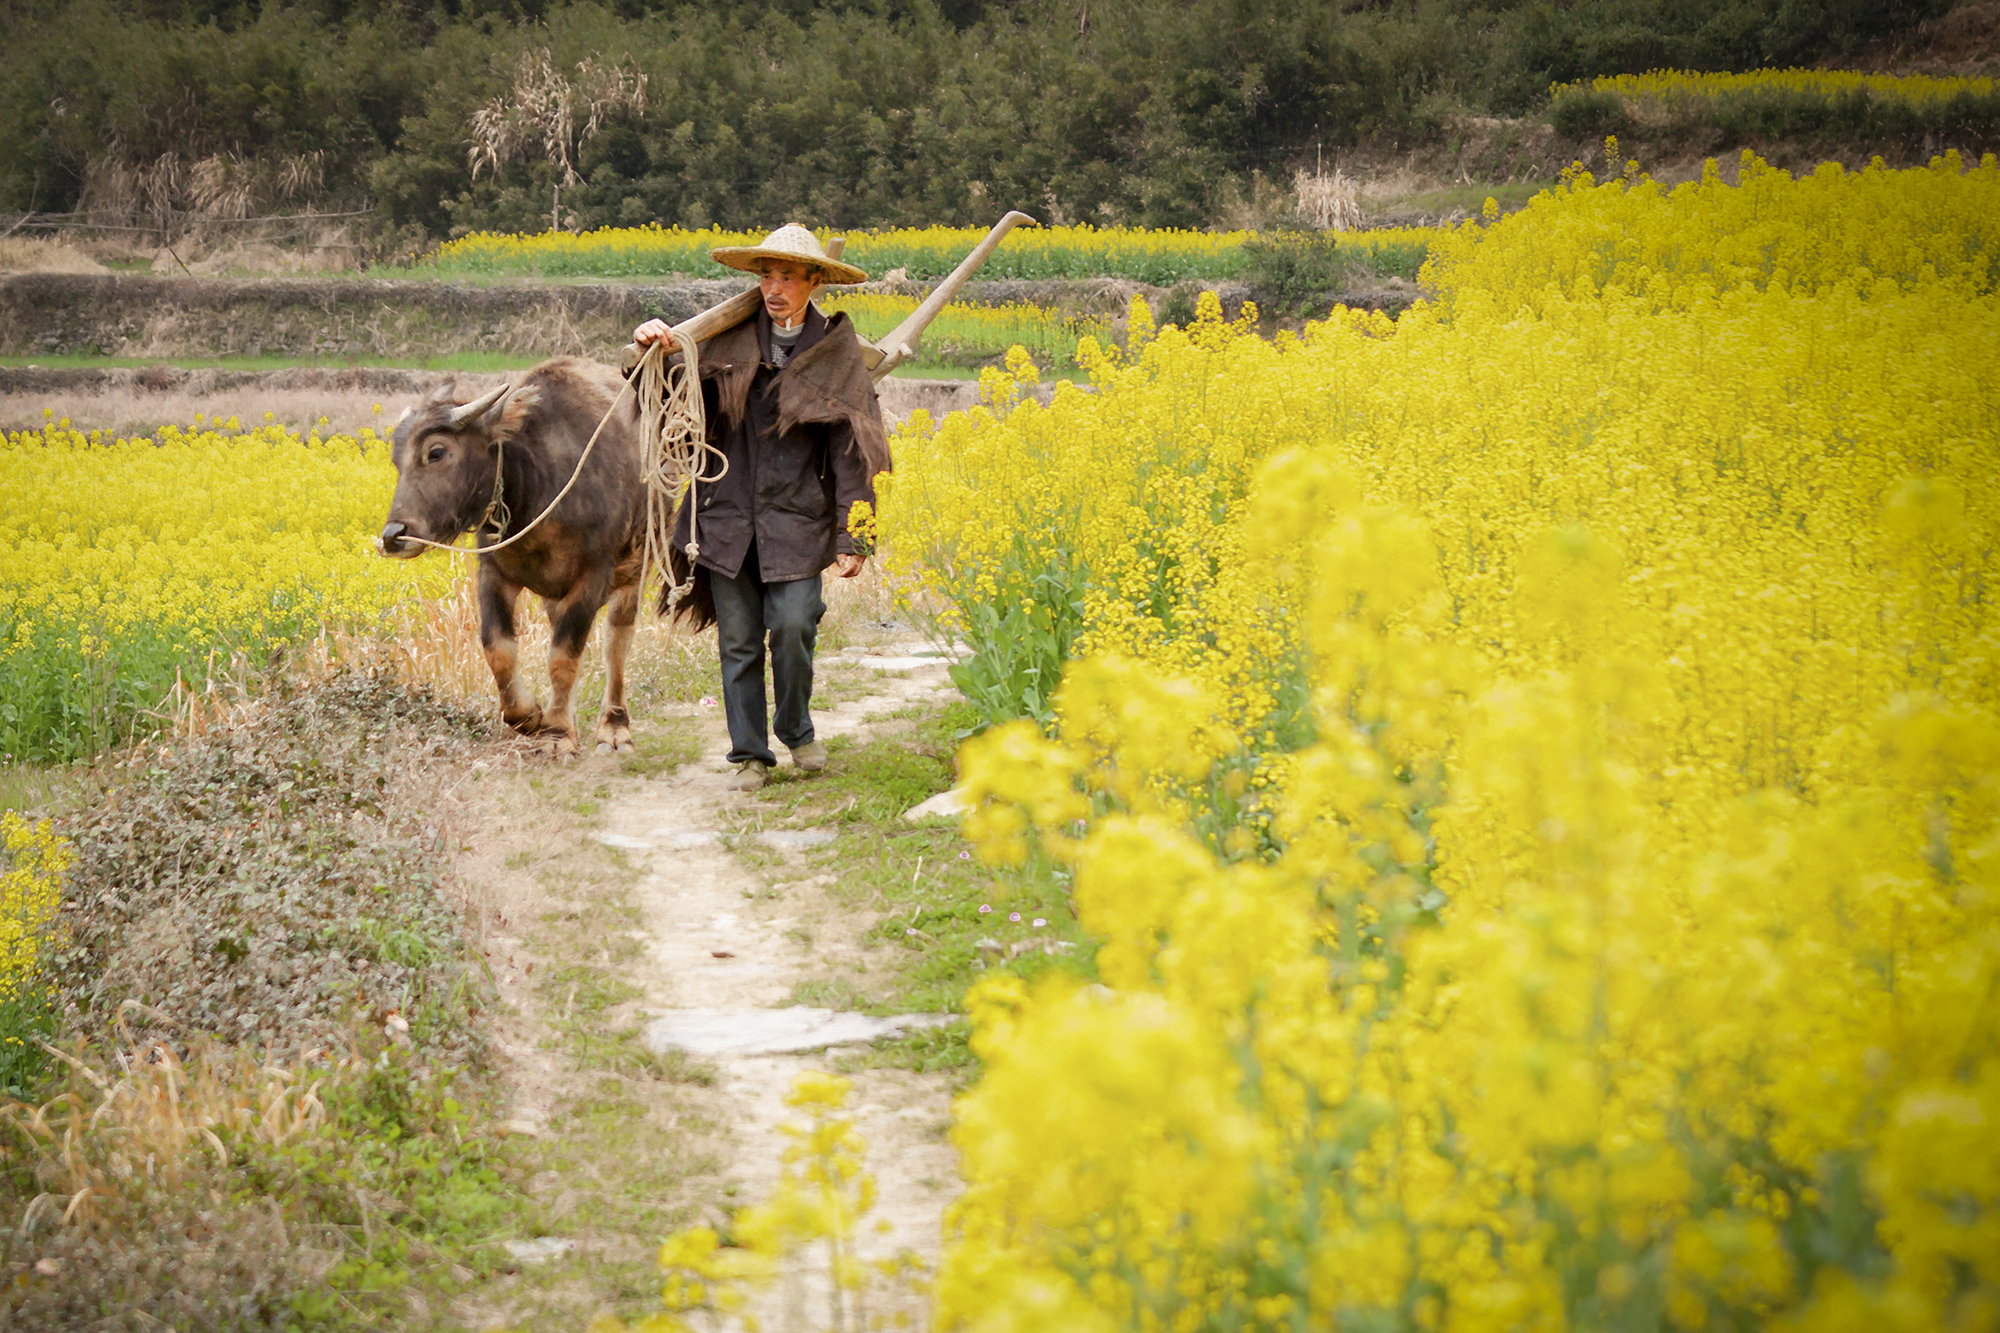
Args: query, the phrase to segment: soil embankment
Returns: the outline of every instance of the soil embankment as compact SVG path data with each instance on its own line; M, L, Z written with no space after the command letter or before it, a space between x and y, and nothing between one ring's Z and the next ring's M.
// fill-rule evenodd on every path
M697 279L660 283L509 284L487 285L388 279L180 278L119 274L32 273L0 277L0 355L201 358L245 356L416 361L462 353L599 355L626 342L634 325L652 317L682 320L743 289L738 281ZM1158 307L1166 291L1121 279L1064 282L995 281L968 283L957 299L978 305L1023 302L1106 316L1118 324L1132 296L1141 294ZM928 289L918 285L876 283L860 289L918 295ZM1225 308L1239 307L1247 292L1233 288L1224 290Z
M294 429L354 433L368 426L385 435L403 410L443 382L453 382L470 394L501 382L500 373L363 367L306 367L266 370L159 367L0 367L0 429L40 428L49 417L68 420L80 430L103 429L121 436L146 435L168 424L187 426L198 414L221 421L233 416L254 427L270 412L271 420ZM877 385L882 408L893 428L920 408L936 419L977 401L977 381L890 377Z
M659 285L485 286L394 280L160 278L130 275L27 274L0 279L0 354L141 357L287 356L421 360L451 353L579 354L623 344L636 324L648 318L683 319L740 291L741 283L702 279Z

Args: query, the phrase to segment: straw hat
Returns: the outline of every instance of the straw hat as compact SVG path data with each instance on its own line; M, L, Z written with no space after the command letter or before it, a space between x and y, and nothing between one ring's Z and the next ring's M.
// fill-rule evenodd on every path
M799 263L818 268L832 284L849 284L865 282L868 274L862 269L828 257L817 240L809 230L799 224L787 224L772 232L757 246L720 247L711 251L712 260L727 266L754 273L759 260L781 260Z

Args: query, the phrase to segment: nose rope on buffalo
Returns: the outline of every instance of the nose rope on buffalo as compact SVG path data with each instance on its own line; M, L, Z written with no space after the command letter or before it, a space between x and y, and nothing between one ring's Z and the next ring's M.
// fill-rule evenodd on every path
M705 407L700 391L697 342L694 338L669 329L683 361L669 367L663 342L648 347L634 373L628 377L589 439L564 487L533 520L506 538L470 550L404 533L396 540L463 555L492 553L521 540L545 520L575 485L606 426L636 384L640 397L642 482L648 497L641 575L642 589L656 567L666 587L665 607L669 610L692 590L695 561L699 554L696 486L719 482L728 472L728 457L707 442ZM688 576L676 581L670 559L674 506L682 481L687 482L689 511ZM501 534L512 519L504 498L504 441L496 445L496 468L492 497L475 530ZM711 477L702 471L711 459L720 467ZM494 404L496 409L511 395L511 390Z

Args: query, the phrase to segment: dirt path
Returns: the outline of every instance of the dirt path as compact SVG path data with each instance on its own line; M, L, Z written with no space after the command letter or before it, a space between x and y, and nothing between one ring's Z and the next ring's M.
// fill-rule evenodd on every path
M828 1067L828 1050L853 1043L828 1039L873 1025L889 1036L896 1023L793 1005L787 1000L799 982L866 957L859 937L873 917L845 911L827 896L824 874L794 878L797 850L815 843L820 832L762 834L759 843L787 858L782 866L763 873L749 869L725 844L718 825L749 798L725 789L733 770L711 758L682 768L674 778L646 785L608 808L603 839L627 850L646 872L637 889L647 940L644 976L648 1045L682 1044L719 1065L735 1149L725 1173L744 1184L751 1199L764 1198L777 1178L785 1093L799 1072ZM891 1226L865 1238L863 1254L888 1256L904 1246L934 1258L943 1203L957 1191L955 1157L939 1132L949 1114L942 1079L893 1069L856 1073L853 1102L880 1190L877 1216ZM820 739L865 733L872 717L951 690L941 664L882 681L884 690L815 715ZM727 732L716 715L702 731L705 752L726 750ZM730 1047L794 1044L794 1052L746 1053Z
M779 1176L788 1087L805 1070L834 1068L875 1037L941 1021L935 1014L875 1017L796 1004L801 983L894 970L883 945L865 940L876 915L837 894L839 829L765 829L760 799L728 790L727 737L719 709L709 704L652 723L695 757L653 777L635 775L615 757L591 756L556 774L525 760L489 796L464 872L484 886L493 933L486 946L504 1002L497 1032L507 1127L547 1163L536 1176L547 1202L527 1236L513 1243L514 1269L461 1303L455 1315L469 1327L576 1327L633 1282L669 1225L725 1224L733 1208L767 1199ZM880 1193L858 1244L862 1258L886 1258L904 1250L935 1260L943 1208L959 1190L945 1076L894 1068L856 1068L850 1105ZM871 740L898 719L956 697L942 664L902 633L821 657L821 693L843 701L813 710L820 740ZM752 1306L766 1328L814 1329L830 1322L811 1277L779 1286ZM667 1154L687 1169L658 1175L659 1208L649 1214L615 1202L616 1186ZM614 1134L602 1115L579 1114L580 1089L639 1103ZM628 1074L623 1058L647 1052L657 1064ZM576 1016L609 991L586 1033ZM545 798L524 812L522 783ZM592 1058L609 1041L625 1056Z

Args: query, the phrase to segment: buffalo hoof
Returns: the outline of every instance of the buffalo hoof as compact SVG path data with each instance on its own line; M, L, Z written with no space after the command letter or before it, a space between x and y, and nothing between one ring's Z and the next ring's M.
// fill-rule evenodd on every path
M503 713L503 719L510 728L523 735L533 736L539 734L543 729L543 711L538 705L526 711L510 716Z
M634 749L629 725L608 720L600 724L595 734L596 750L598 754L630 752Z

